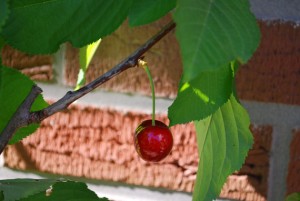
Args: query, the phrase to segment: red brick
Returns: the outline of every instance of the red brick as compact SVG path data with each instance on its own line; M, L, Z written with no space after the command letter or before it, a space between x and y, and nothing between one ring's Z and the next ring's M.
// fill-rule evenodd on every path
M268 102L275 102L289 104L300 104L300 93L295 93L300 87L300 27L290 22L266 22L260 21L259 24L262 35L260 46L248 63L242 66L239 71L236 78L238 95L241 99ZM126 57L136 48L145 42L150 36L158 31L160 27L167 23L166 19L153 24L141 27L133 28L129 28L126 23L118 29L113 35L106 38L101 42L99 50L97 50L96 55L92 62L87 76L89 81L104 73ZM145 59L148 62L154 78L157 95L165 97L175 97L177 93L177 88L182 71L182 67L179 49L174 32L168 35L148 52ZM104 89L129 93L137 93L150 95L150 87L145 72L141 69L133 68L125 72L100 87ZM77 50L68 45L66 55L66 81L68 85L75 86L79 63Z
M8 45L4 46L1 53L2 57L2 61L3 65L17 69L18 69L23 73L28 76L32 79L36 81L51 81L53 78L52 60L52 56L50 55L30 55L19 51L14 49Z
M142 161L135 152L132 140L133 131L140 122L151 116L135 112L122 112L110 109L101 109L72 105L68 110L58 113L43 121L41 127L37 132L16 145L10 146L5 150L5 165L14 168L40 171L88 178L123 182L131 184L166 188L181 191L192 192L194 185L198 164L198 154L195 131L193 125L179 125L172 128L174 136L174 147L169 157L160 163L155 164ZM269 154L272 130L270 126L251 126L255 141L254 146L241 170L230 177L224 187L221 196L229 198L237 198L247 200L252 200L247 198L253 196L258 198L253 200L261 200L261 196L266 198L267 180L269 161L267 155ZM159 114L157 118L167 123L167 117Z
M295 192L300 192L300 129L294 129L293 132L293 136L292 141L290 145L290 158L288 171L287 182L287 195L288 195Z
M299 90L300 86L300 39L299 41L300 33L300 27L290 22L260 22L260 29L262 34L260 46L248 63L240 68L237 77L237 89L239 97L246 100L253 100L265 102L274 102L290 104L300 104L300 94L294 92Z
M133 28L130 28L127 23L120 27L116 32L102 40L98 50L96 52L87 72L87 81L90 81L103 74L125 58L155 34L155 33L172 19L168 16L158 22L145 26ZM165 37L145 54L145 61L147 61L155 83L156 92L157 96L175 97L179 80L182 72L180 57L178 45L174 34L170 33ZM127 70L101 86L101 88L121 92L146 94L150 95L151 91L147 75L142 68L134 68ZM76 82L79 69L79 50L74 48L67 44L65 73L66 79L66 83L69 85L74 86Z

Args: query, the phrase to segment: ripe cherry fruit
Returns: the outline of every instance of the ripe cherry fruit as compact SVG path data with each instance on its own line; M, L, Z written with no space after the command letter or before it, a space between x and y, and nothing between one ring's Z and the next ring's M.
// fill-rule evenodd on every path
M140 157L146 161L157 162L158 162L165 158L170 152L172 148L173 144L173 138L172 134L169 129L163 122L156 120L155 121L155 125L152 125L152 120L145 120L138 126L135 132L134 139L134 143L136 150Z
M143 67L147 74L150 82L152 94L152 119L150 120L143 121L137 128L134 135L134 142L135 148L140 157L144 160L154 162L158 162L165 158L170 152L172 148L173 144L173 138L172 134L167 126L162 122L155 119L155 93L153 80L146 62L139 60L139 66Z

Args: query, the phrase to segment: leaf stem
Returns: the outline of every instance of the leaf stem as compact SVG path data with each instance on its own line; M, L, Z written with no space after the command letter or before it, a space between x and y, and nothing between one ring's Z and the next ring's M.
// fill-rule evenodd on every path
M145 70L149 79L151 87L152 97L152 126L155 126L155 91L154 84L149 68L146 64L145 66L142 67L145 69Z

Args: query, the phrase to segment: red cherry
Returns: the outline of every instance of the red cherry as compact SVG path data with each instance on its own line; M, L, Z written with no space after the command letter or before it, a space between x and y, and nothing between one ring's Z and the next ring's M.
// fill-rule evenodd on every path
M152 125L152 120L145 120L138 126L135 132L134 136L134 140L135 148L140 157L146 161L157 162L158 162L165 158L170 152L172 148L173 144L173 138L172 134L169 129L170 128L163 123L163 122L156 120L155 121L155 126Z

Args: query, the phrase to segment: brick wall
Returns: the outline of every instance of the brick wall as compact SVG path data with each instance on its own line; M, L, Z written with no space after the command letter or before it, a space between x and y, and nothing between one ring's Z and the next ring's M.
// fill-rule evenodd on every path
M293 193L296 192L300 192L300 147L300 129L298 128L293 130L293 134L292 141L290 147L290 157L288 173L287 180L287 194Z
M134 150L132 143L132 134L139 122L146 118L150 118L148 110L141 109L137 111L131 109L129 97L129 109L124 110L120 107L97 104L98 100L93 100L95 104L91 105L76 103L67 110L51 117L42 122L41 128L34 134L16 145L10 146L5 150L5 165L12 168L38 171L96 179L120 182L151 187L160 187L179 191L192 192L196 175L198 160L195 132L192 125L180 125L173 128L175 140L174 148L169 157L160 163L152 164L140 160ZM247 64L241 67L236 80L238 93L249 112L252 122L251 128L255 142L241 170L228 177L227 181L222 190L220 197L244 200L281 200L286 194L300 190L299 185L300 177L298 173L300 168L299 130L300 122L299 108L300 100L300 28L291 22L268 21L258 21L262 34L262 40L258 50ZM4 64L15 67L35 80L51 83L51 87L59 89L62 83L66 86L74 86L78 70L78 50L67 44L54 57L64 58L62 62L50 55L44 56L32 56L21 53L6 46L2 52ZM170 19L167 18L146 27L130 28L125 25L119 28L116 33L104 39L96 53L87 74L87 79L91 80L100 75L124 58L154 33ZM171 33L145 55L153 75L158 96L173 99L176 95L177 87L182 69L179 52L174 33ZM101 86L102 91L114 92L133 95L150 95L150 88L145 73L140 69L131 69ZM160 112L158 118L166 122L166 112ZM63 65L63 72L57 71L59 65Z

